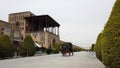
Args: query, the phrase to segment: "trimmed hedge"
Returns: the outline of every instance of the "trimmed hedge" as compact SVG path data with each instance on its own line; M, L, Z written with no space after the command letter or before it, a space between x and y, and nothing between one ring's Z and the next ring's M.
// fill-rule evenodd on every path
M103 37L102 40L102 57L103 63L107 66L111 68L120 68L120 0L116 0L116 2L115 3L109 19L104 28L104 30L102 36Z
M49 54L53 53L52 52L52 49L48 48L47 50L46 48L46 53Z
M32 40L31 36L27 35L24 40L24 42L23 42L21 47L20 50L20 55L23 56L33 56L34 55L36 51L33 40Z
M5 59L3 58L9 57L13 57L14 55L15 49L10 39L7 35L1 35L0 38L0 58Z
M74 46L73 48L73 52L85 51L86 50L78 46Z
M102 61L102 33L100 33L97 38L97 39L96 43L94 47L94 50L96 53L97 58Z

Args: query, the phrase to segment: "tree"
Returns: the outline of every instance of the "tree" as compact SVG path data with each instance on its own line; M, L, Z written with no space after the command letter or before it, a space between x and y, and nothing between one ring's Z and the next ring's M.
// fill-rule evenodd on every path
M0 38L0 58L4 58L3 59L6 57L13 57L14 55L15 50L14 46L13 46L11 41L9 37L6 35L1 35Z
M31 36L27 35L25 38L23 43L20 49L20 55L23 56L28 56L26 55L30 56L33 56L34 55L36 51L33 40L32 40Z
M104 28L103 34L103 38L102 45L104 46L103 49L103 57L102 57L104 61L104 64L112 68L120 68L120 0L116 0L116 1L113 8L110 16L109 19Z
M80 51L84 51L86 50L78 46L73 46L73 51L76 52Z

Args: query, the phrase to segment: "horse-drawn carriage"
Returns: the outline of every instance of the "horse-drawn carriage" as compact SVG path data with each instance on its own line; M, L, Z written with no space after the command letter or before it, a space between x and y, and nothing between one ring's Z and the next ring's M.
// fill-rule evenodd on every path
M68 53L69 56L73 55L73 47L72 43L68 42L63 44L62 44L61 48L61 52L63 56L66 56Z

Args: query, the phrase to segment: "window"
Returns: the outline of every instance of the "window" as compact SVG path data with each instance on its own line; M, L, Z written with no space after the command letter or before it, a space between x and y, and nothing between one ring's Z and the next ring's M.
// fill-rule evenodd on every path
M23 41L23 36L21 38Z
M22 27L22 30L24 30L24 27Z
M18 21L15 23L17 27L18 25L19 27L20 23Z

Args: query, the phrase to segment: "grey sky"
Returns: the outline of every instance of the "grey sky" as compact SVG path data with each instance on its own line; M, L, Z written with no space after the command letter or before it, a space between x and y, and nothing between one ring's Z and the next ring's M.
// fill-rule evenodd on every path
M59 23L61 24L60 31L61 40L68 41L74 43L76 45L84 47L90 46L93 43L95 43L97 36L100 33L108 19L114 3L116 1L114 0L1 0L0 3L1 7L0 8L0 19L3 20L8 21L8 14L11 13L27 11L30 11L37 15L48 14L53 18Z

